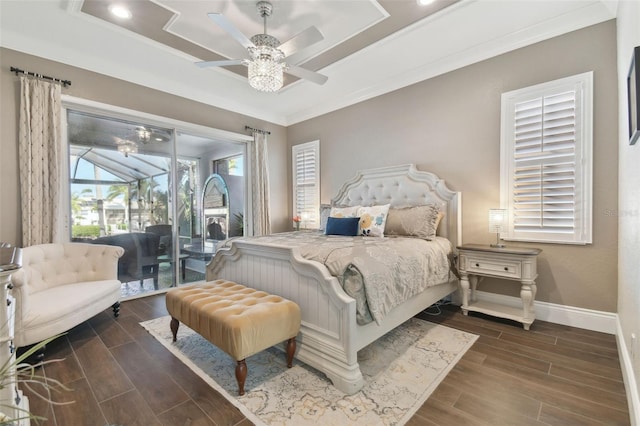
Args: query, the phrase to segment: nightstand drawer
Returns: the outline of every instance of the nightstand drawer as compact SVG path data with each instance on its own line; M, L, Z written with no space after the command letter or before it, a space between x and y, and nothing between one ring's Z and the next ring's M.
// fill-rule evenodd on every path
M501 261L489 260L481 257L469 256L467 258L466 271L470 274L479 273L515 279L521 279L521 263L516 261Z

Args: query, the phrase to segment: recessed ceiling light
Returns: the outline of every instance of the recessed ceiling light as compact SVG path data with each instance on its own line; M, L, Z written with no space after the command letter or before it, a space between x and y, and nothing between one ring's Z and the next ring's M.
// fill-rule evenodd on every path
M436 0L417 0L418 5L424 6L430 4L434 2Z
M129 19L132 17L132 13L129 10L129 9L122 5L117 4L113 4L109 6L109 11L115 16L119 18L125 19Z

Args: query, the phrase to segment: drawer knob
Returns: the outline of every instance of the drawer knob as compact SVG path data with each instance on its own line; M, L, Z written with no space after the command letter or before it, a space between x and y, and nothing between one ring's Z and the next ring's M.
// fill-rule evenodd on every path
M507 271L509 270L508 267L504 267L504 270Z
M476 267L480 267L480 264L478 263L475 264Z

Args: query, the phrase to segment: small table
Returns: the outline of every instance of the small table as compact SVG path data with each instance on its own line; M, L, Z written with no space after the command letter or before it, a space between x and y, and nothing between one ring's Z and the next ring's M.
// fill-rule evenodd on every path
M161 255L157 257L159 262L164 263L169 262L171 265L173 280L175 283L175 270L172 264L176 261L172 256L168 255ZM186 264L186 260L189 256L189 254L180 253L178 257L180 264L182 279L184 281L186 280L185 276Z
M485 314L517 321L522 323L526 331L535 320L534 300L537 290L535 282L537 275L537 257L541 250L536 248L508 247L500 248L477 244L466 244L458 247L459 252L458 267L461 277L462 297L463 303L461 308L465 316L470 311L480 312ZM520 309L489 302L477 300L476 292L477 284L485 277L494 277L517 281L521 283L520 295L523 307Z
M215 254L216 249L216 245L212 243L205 243L205 245L197 244L185 245L181 250L187 253L194 258L198 259L202 259L205 263L209 262Z

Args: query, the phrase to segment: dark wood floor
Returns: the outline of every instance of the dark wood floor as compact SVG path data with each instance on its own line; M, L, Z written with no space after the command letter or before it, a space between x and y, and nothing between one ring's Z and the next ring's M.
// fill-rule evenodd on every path
M602 424L629 425L630 421L614 336L537 321L528 333L517 325L479 316L464 317L456 307L446 307L440 316L422 316L431 321L474 333L481 336L411 420L408 425L598 425ZM32 412L49 419L34 424L62 426L149 425L251 425L243 415L146 332L138 323L167 314L163 294L125 302L116 321L108 310L72 330L47 348L47 359L59 358L64 360L44 366L44 374L65 383L72 390L53 395L56 401L76 401L67 405L49 405L28 391Z

